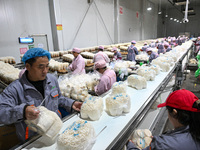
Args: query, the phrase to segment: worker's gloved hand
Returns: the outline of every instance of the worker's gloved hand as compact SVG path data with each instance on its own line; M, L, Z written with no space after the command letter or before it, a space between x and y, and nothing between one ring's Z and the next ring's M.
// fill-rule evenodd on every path
M40 112L38 108L34 106L27 106L25 112L25 116L27 120L33 120L37 118L38 118Z
M82 104L82 102L75 101L72 106L73 109L77 111L80 111Z
M68 73L73 71L71 69L69 65L66 69Z

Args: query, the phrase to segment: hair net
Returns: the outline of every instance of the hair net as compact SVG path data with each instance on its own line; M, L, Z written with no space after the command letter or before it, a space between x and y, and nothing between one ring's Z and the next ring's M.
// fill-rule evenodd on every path
M44 56L47 56L49 60L51 59L51 55L48 51L41 48L32 48L30 49L26 52L22 58L22 60L24 63L28 60L32 58Z
M82 51L78 48L73 48L72 52L80 53Z
M106 67L106 62L104 60L100 60L96 62L95 63L95 69L102 68Z
M136 41L134 40L130 42L133 44L136 44Z
M164 46L168 46L170 45L166 42L165 41Z
M151 49L150 47L146 49L147 52L151 52L150 51L152 52L152 48Z
M113 46L112 51L117 51L117 49L118 48L114 47Z
M99 49L104 50L104 47L103 46L99 46Z

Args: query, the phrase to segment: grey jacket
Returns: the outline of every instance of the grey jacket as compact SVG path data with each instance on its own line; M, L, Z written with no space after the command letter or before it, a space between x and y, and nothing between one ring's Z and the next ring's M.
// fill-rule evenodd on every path
M131 61L135 61L135 55L138 55L138 51L136 47L132 45L130 46L129 46L127 50L128 52L127 56L127 60Z
M152 141L149 147L147 147L144 149L143 150L179 150L200 150L200 141L198 141L194 140L189 132L189 126L185 126L187 127L182 127L169 132L160 136L157 136L153 137ZM127 146L127 149L130 150L140 150L131 142L129 142Z
M37 91L35 87L28 81L26 77L26 73L24 73L22 77L11 83L0 95L0 123L3 124L10 124L14 123L16 127L16 133L20 141L23 142L28 138L36 134L36 133L28 129L24 121L23 114L23 112L25 105L30 105L39 106L43 99L43 97L39 91ZM48 109L57 113L60 118L62 116L61 115L58 110L58 107L63 107L67 110L65 111L71 112L71 107L74 101L74 100L67 98L62 96L60 90L56 77L48 73L44 83L44 94L45 98L47 95L47 98L43 104Z

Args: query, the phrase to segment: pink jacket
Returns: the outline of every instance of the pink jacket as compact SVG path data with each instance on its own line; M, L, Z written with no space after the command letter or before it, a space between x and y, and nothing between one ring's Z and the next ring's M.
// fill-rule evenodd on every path
M101 51L99 51L94 57L94 62L96 62L100 60L104 59L107 64L108 62L109 64L110 60L106 54Z
M83 57L79 54L75 59L74 57L74 60L72 62L69 67L71 71L72 69L73 73L74 74L78 74L85 73L85 62Z
M116 75L114 71L109 69L107 69L103 74L98 85L96 86L95 87L95 93L98 95L100 95L106 92L111 89L112 85L116 82Z

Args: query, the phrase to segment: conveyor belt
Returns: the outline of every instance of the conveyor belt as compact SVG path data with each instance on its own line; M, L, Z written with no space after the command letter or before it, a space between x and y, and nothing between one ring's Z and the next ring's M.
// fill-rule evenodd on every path
M127 141L128 138L132 132L138 125L142 120L151 107L154 102L159 96L164 88L171 78L175 69L177 68L177 63L173 66L172 66L168 72L160 72L160 74L155 77L155 81L148 81L147 84L147 89L137 90L127 86L127 94L129 94L131 98L131 109L129 113L124 114L120 116L113 117L108 115L105 110L105 100L107 96L108 98L108 94L107 94L103 97L104 101L104 110L101 117L98 121L89 121L93 126L95 130L96 134L97 134L105 127L106 127L100 134L97 138L95 143L92 149L96 150L97 149L120 149L124 146ZM56 147L56 143L50 146L41 145L41 138L38 138L38 139L28 143L28 144L19 147L21 148L28 149L55 149ZM61 133L71 124L75 121L81 118L80 117L79 115L75 115L65 120L62 128L60 132ZM186 56L188 52L187 50L178 60L177 62L184 59L185 55ZM38 147L39 144L39 148Z

